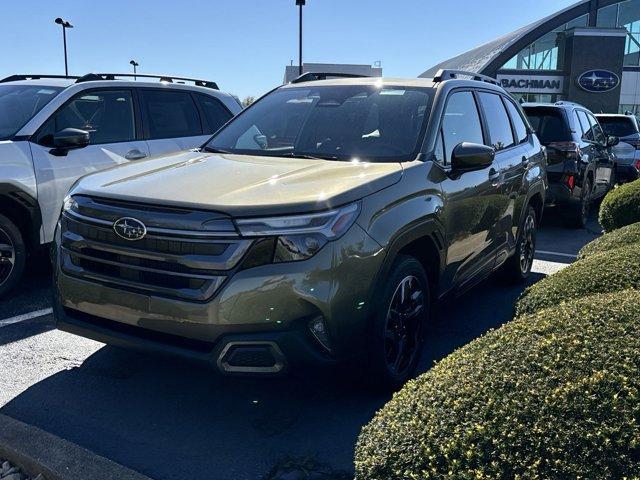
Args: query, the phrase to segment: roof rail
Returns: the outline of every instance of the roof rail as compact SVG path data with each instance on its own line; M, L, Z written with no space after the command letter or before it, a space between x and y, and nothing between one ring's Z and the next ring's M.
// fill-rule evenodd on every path
M365 75L346 73L315 72L307 72L293 80L289 83L295 84L310 81L314 81L325 80L329 78L370 78L369 76Z
M161 82L172 83L178 83L191 82L197 86L219 90L217 83L213 81L168 75L141 74L121 73L90 73L80 77L74 77L77 78L76 83L101 80L116 80L116 78L150 78L157 79Z
M0 83L4 83L9 82L27 80L33 80L46 78L47 79L78 79L78 76L53 75L41 74L17 74L15 75L11 75L2 79L0 79Z
M478 81L482 81L488 83L496 85L500 85L498 81L491 77L474 72L470 72L461 70L440 69L433 78L433 82L436 83L451 79L456 79L459 75L468 76L472 78L472 80Z

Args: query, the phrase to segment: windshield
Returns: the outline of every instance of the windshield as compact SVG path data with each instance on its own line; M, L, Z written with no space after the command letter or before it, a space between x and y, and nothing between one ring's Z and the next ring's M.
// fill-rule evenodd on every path
M636 129L635 124L631 118L621 117L597 117L602 127L606 134L611 136L626 137L638 133Z
M424 127L431 93L429 89L394 87L381 87L362 85L350 85L280 89L268 95L232 121L216 135L205 147L210 150L242 154L344 160L356 159L375 162L413 160L417 156Z
M546 145L555 142L572 141L572 136L565 119L564 113L560 108L538 107L524 107L525 112L541 143Z
M64 88L58 87L41 86L29 85L0 85L0 140L4 140L10 137L16 133L37 113L57 95Z

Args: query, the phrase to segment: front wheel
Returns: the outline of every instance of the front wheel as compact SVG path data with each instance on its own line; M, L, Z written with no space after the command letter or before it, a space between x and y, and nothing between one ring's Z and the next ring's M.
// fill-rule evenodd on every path
M507 278L515 283L522 282L528 278L531 272L535 254L536 246L537 224L537 219L534 207L529 206L527 212L520 230L515 252L513 256L507 261L504 267L504 272Z
M24 270L26 255L26 248L20 231L13 222L3 215L0 215L0 298L10 291L17 283L20 279Z
M430 310L430 301L428 277L421 263L412 256L399 256L395 261L383 290L380 307L374 318L374 328L372 341L369 346L369 374L370 382L374 387L395 390L401 387L412 375L419 360Z

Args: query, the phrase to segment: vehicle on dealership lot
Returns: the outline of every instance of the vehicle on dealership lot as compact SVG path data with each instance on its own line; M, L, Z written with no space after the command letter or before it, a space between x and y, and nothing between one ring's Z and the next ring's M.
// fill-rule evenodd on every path
M615 156L612 151L619 141L616 136L606 136L594 114L579 104L567 102L558 102L553 104L537 103L524 103L523 108L543 145L546 147L548 160L547 172L549 183L548 205L557 207L559 212L567 218L574 227L582 228L587 224L591 202L603 196L615 185Z
M620 143L612 149L616 157L616 179L619 183L623 183L635 180L639 178L640 166L640 131L638 119L635 115L627 114L597 114L596 117L600 123L606 135L619 137Z
M9 291L21 278L27 254L40 246L51 242L64 197L71 186L81 176L120 164L200 146L217 130L242 108L233 96L219 91L215 82L167 76L135 75L141 79L154 78L160 82L115 80L133 76L125 74L89 74L82 77L68 77L37 75L16 75L0 80L0 296Z
M336 363L364 357L372 379L395 389L411 375L419 357L432 302L448 294L464 292L498 269L520 282L530 274L546 190L544 150L520 108L494 80L474 74L464 80L460 72L442 71L433 79L327 78L328 74L308 74L267 94L228 123L200 150L124 166L85 177L74 186L65 202L56 239L54 312L59 329L109 343L172 353L214 364L223 373L277 374L293 366Z

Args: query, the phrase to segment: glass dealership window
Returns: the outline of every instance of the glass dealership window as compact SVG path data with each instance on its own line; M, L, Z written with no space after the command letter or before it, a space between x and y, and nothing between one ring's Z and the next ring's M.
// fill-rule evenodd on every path
M625 47L624 66L640 66L640 0L628 0L623 2L606 7L600 8L598 12L597 26L603 28L611 28L622 27L626 28L628 33Z
M584 15L567 23L544 35L520 52L506 63L502 68L507 69L534 70L558 70L563 68L563 59L564 47L566 39L566 32L571 29L578 27L584 27L588 26L588 15Z

